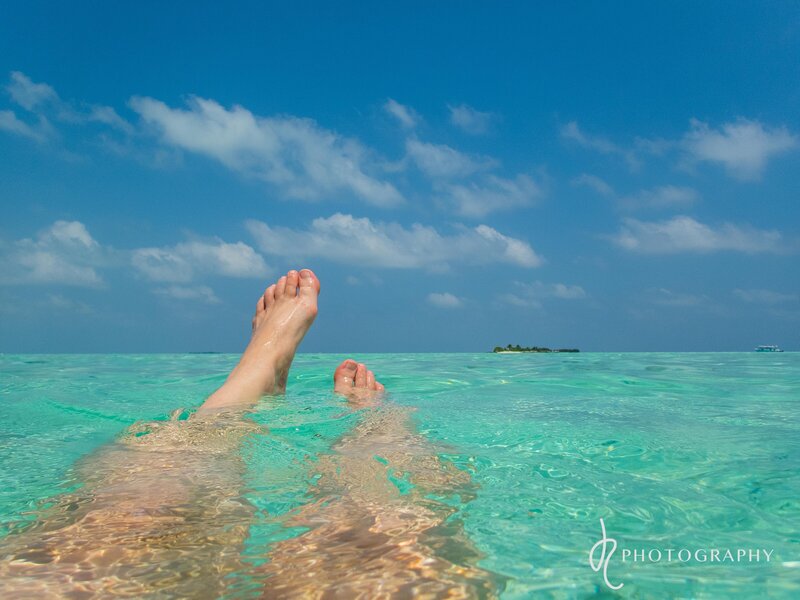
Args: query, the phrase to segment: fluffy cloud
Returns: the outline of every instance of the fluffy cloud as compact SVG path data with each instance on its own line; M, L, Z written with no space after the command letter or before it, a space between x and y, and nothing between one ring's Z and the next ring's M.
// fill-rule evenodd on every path
M8 131L41 142L57 137L57 133L49 118L57 122L72 124L85 124L91 122L98 122L124 132L129 135L134 132L134 128L111 107L99 105L83 105L79 106L61 99L53 87L44 83L36 83L23 73L15 71L11 73L10 81L5 88L13 101L27 111L34 114L37 123L31 124L21 121L13 111L0 111L0 129Z
M104 284L99 269L132 266L149 280L172 283L187 283L202 275L213 275L243 278L261 278L269 273L263 257L251 247L241 242L227 243L221 240L205 241L192 240L169 247L150 247L125 251L101 245L91 235L83 223L76 221L57 221L39 233L35 239L24 239L0 245L0 282L7 284L60 284L78 286L96 287ZM173 286L158 292L176 297L190 288ZM199 298L212 299L200 288L192 288Z
M662 185L649 190L641 190L633 194L616 199L617 205L624 210L631 210L685 207L693 204L701 197L694 188L672 185ZM613 188L603 180L596 176L584 173L572 179L572 185L590 188L602 196L612 198L616 196Z
M282 190L289 197L308 200L318 199L337 193L351 194L371 204L385 207L401 203L404 199L395 187L366 173L369 160L368 153L360 143L319 127L313 120L288 116L261 118L239 105L228 110L215 101L198 98L190 99L187 110L174 109L153 98L133 98L129 104L149 124L160 132L163 143L213 158L233 170L266 181Z
M537 308L542 306L543 301L550 299L571 300L585 299L587 295L582 286L559 283L545 283L538 281L530 283L516 281L514 285L514 291L500 296L501 301L515 306Z
M142 248L133 251L131 261L133 266L150 280L166 282L189 282L198 274L208 274L241 278L257 278L267 276L268 270L263 258L251 247L241 242L226 243L218 239L212 242L194 241L181 243L172 247L160 248L156 247Z
M745 302L749 303L765 305L774 305L799 301L800 297L798 294L790 294L764 289L736 289L732 292L736 297Z
M486 225L470 228L461 227L453 235L442 235L434 228L416 224L408 228L396 223L373 223L369 218L356 218L350 215L336 214L328 218L316 218L308 229L300 230L270 226L260 221L248 221L247 226L257 241L258 247L267 254L288 257L322 258L345 264L358 264L364 266L406 269L413 268L444 269L452 263L483 264L492 263L507 263L530 268L540 266L544 260L526 242L506 236Z
M625 210L670 208L691 206L700 197L697 191L689 187L666 185L647 190L642 190L634 194L616 199L619 207ZM572 185L590 188L599 194L608 197L616 196L614 189L602 179L596 176L585 173L571 180Z
M603 137L586 134L579 126L576 121L571 121L561 128L561 136L565 139L584 147L605 154L622 156L625 160L632 169L639 167L639 161L634 152L624 148Z
M77 221L57 221L40 233L35 239L24 239L13 242L1 248L3 253L0 269L0 279L3 283L11 285L34 284L58 284L93 287L101 285L103 280L97 271L98 267L108 263L108 252L99 245L89 233L84 224Z
M769 252L780 252L784 250L782 234L774 230L761 230L748 226L741 227L728 223L715 227L703 224L688 216L677 216L669 220L653 222L646 222L630 218L623 220L623 225L619 233L611 238L614 243L628 251L651 254L670 254L684 252L692 252L705 253L726 250L750 253Z
M390 98L383 106L384 110L398 121L402 126L410 129L416 127L420 119L416 112L410 107L401 104Z
M21 106L28 111L34 111L46 104L50 102L60 102L58 95L52 87L43 83L34 83L31 79L21 72L15 71L11 73L11 80L6 89L14 102Z
M463 307L463 301L451 293L445 292L443 293L432 293L428 294L427 299L428 303L436 307L448 309Z
M602 153L617 153L621 152L621 148L606 138L598 136L591 136L583 132L576 121L572 121L561 127L561 136L566 139L575 142L579 145L596 150Z
M283 197L310 200L355 198L380 207L394 206L405 202L403 194L387 178L390 172L406 169L412 163L431 180L431 190L438 203L462 216L477 218L495 211L530 205L542 194L539 186L527 175L506 178L485 174L500 165L495 158L461 152L447 145L424 142L413 136L407 139L404 159L393 164L381 158L358 141L325 129L312 120L285 115L261 117L240 106L224 107L210 99L190 98L185 107L172 107L154 98L132 97L128 105L142 118L139 127L156 135L162 144L155 151L141 149L149 138L137 134L137 129L109 106L76 104L62 100L50 85L34 82L23 73L14 72L8 87L13 100L33 114L26 117L10 110L0 111L0 129L41 142L60 137L52 125L99 123L105 127L101 140L104 147L114 152L137 155L145 152L149 158L164 152L191 152L210 158L238 173L264 181L278 189ZM482 128L491 116L463 105L450 108L454 123L474 131ZM414 110L391 99L383 107L410 130L421 120Z
M450 114L450 122L457 127L468 133L475 135L483 134L489 131L496 117L493 113L479 111L465 104L455 106L448 106Z
M19 119L13 111L4 110L0 112L0 129L5 131L31 139L38 142L44 141L47 137L46 133L47 129L41 126L45 124L41 121L39 126L32 126Z
M91 106L88 114L81 117L87 121L98 122L119 130L127 134L133 134L135 130L133 126L124 119L111 107L98 105Z
M416 165L422 171L431 177L440 178L460 177L467 176L479 171L492 168L498 164L496 160L481 156L471 156L458 151L446 145L435 144L422 142L411 137L406 143L406 151L408 156Z
M530 205L543 195L541 188L531 177L522 174L510 179L481 173L499 166L499 161L490 157L466 154L446 145L422 142L415 138L409 138L406 143L406 155L418 168L432 179L436 199L440 205L463 217L481 218L492 212ZM453 183L449 180L458 178L459 180L471 177L472 181Z
M542 190L536 182L527 175L519 175L513 179L508 179L490 175L481 182L475 182L463 184L441 184L437 186L439 200L463 217L480 218L492 212L531 205L543 195Z
M662 139L652 140L637 138L631 148L625 148L604 137L591 135L584 132L574 120L561 128L561 137L586 148L605 154L622 156L633 169L639 166L641 154L662 155L674 152L682 153L682 166L690 166L702 162L716 163L724 167L731 176L743 180L759 179L770 158L798 147L798 137L784 127L769 127L756 120L740 118L735 121L723 123L719 129L714 129L704 122L694 119L690 121L690 130L679 139L667 140Z
M599 177L589 174L584 173L579 176L572 179L572 185L577 186L588 187L603 196L614 196L614 189L605 181Z
M713 162L723 165L730 175L738 179L751 180L760 178L768 160L772 157L796 147L799 139L784 127L768 128L756 121L741 118L736 121L723 124L720 129L713 129L707 124L698 120L692 120L690 129L683 138L682 145L691 162Z
M23 73L15 71L11 73L10 81L6 86L6 90L13 101L27 111L34 113L36 121L32 123L28 123L19 118L15 112L8 110L0 111L0 129L41 143L55 137L56 132L44 112L54 108L57 116L66 114L61 101L53 88L45 83L35 83Z
M620 207L627 210L632 210L646 208L673 208L690 206L699 199L699 195L697 191L689 187L685 187L668 185L654 188L650 190L642 190L635 194L620 199L619 202Z
M188 241L170 247L121 250L102 245L92 237L84 224L78 221L57 221L34 237L5 243L0 240L0 285L62 285L100 288L106 284L99 271L105 269L128 270L132 267L148 280L170 284L151 290L158 295L180 300L190 300L211 304L220 302L210 287L190 283L199 277L211 275L246 278L261 278L269 273L263 258L251 247L241 242L227 243L217 239L210 241ZM89 310L84 304L67 302L59 294L50 294L52 307L85 313Z

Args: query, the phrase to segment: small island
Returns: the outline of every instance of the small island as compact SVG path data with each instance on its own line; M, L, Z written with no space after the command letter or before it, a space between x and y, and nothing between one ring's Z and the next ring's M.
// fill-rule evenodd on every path
M531 347L523 347L519 345L513 345L509 344L505 347L498 346L493 349L492 353L571 353L575 353L579 352L579 349L570 348L558 349L552 349L545 347L539 347L535 346Z

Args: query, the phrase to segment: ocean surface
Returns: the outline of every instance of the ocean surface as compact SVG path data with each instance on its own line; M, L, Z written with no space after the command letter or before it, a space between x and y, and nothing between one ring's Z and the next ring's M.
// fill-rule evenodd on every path
M800 598L800 353L583 353L577 354L373 354L353 356L372 368L390 392L379 406L354 406L331 393L332 371L345 356L304 354L295 359L285 397L265 399L238 424L193 426L192 410L222 383L238 358L233 355L0 355L0 558L23 560L45 573L58 570L85 586L107 573L117 574L107 593L142 595L147 589L169 593L168 571L194 578L209 597L258 597L266 590L300 591L303 585L345 590L365 586L383 569L401 597L421 575L432 592L458 588L475 597L528 598ZM137 490L107 484L133 464L148 477L171 477L183 511L142 511L145 519L162 518L183 542L152 541L152 552L70 558L71 538L83 536L114 546L141 543L127 539L111 510L117 490L130 502ZM74 525L93 505L103 506L109 522L102 533ZM740 549L752 553L737 561L711 560L713 549L737 557ZM601 537L601 518L610 541L595 548L592 567L589 553ZM140 439L156 440L146 452L136 445ZM666 560L668 549L692 554ZM214 574L191 565L217 564ZM187 439L196 450L188 453L178 447ZM634 561L637 549L654 560ZM225 554L224 560L205 556L211 551ZM125 578L139 579L138 592Z

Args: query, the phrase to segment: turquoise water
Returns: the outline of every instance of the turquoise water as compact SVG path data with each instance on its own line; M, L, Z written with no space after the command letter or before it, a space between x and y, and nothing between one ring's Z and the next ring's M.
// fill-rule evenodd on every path
M456 481L414 496L414 462L385 471L400 495L446 516L420 543L433 555L478 572L488 583L474 594L507 598L672 597L703 598L798 597L800 586L800 353L601 354L576 355L408 354L360 355L390 391L387 406L412 407L414 446L424 445L439 469L452 466ZM238 357L227 355L0 355L0 522L0 545L21 538L57 495L73 493L85 485L74 466L139 421L163 420L177 407L195 407L222 382ZM237 450L244 460L240 496L254 509L240 553L249 567L280 562L274 549L315 527L287 519L315 502L315 485L326 456L340 455L343 439L358 439L357 428L376 408L346 411L344 401L330 393L331 373L343 356L302 354L294 362L285 399L266 399L249 418L266 428ZM758 562L622 562L622 549L768 549L772 557ZM601 538L600 518L620 546L608 564L609 583L625 585L614 592L589 565L589 550ZM258 596L258 576L232 576L226 594L234 597ZM347 498L361 493L357 479L332 494ZM392 462L377 451L374 464Z

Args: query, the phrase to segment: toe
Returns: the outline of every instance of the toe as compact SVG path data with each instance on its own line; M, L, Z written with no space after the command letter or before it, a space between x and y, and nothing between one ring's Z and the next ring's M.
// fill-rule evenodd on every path
M264 311L266 307L265 302L265 295L261 295L263 296L260 296L256 304L256 309L255 316L257 317L261 315Z
M358 363L355 378L355 386L359 388L365 388L367 383L367 370L366 366L362 363Z
M299 273L295 270L290 270L287 274L286 278L285 295L292 298L296 296L300 278Z
M276 284L275 295L276 299L283 297L285 294L287 280L287 276L282 276Z
M374 373L370 370L367 370L366 379L366 387L369 389L374 390L375 388L376 381Z
M351 389L353 386L355 381L357 369L357 362L351 359L347 359L338 366L334 373L334 386L335 390L340 391L343 389Z
M381 391L381 392L385 390L385 386L379 382L376 381L375 386L376 391Z
M271 284L266 290L264 294L264 299L266 310L275 303L275 298L276 284Z
M302 296L315 296L319 294L320 290L320 283L313 271L306 269L302 269L299 274L299 294Z
M354 381L357 369L357 362L351 359L347 359L340 364L337 368L334 373L334 380L344 376L351 378L351 382Z

